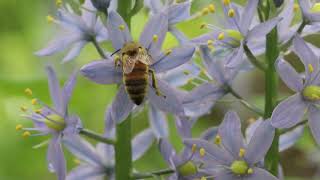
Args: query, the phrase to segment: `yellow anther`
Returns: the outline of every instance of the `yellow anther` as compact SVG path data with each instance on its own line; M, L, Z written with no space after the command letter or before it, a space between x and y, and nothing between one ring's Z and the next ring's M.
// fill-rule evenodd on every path
M34 105L36 105L38 102L38 100L34 98L34 99L31 100L31 104Z
M205 177L201 177L201 179L199 180L207 180L207 178Z
M190 73L190 71L186 70L183 71L184 75L189 75Z
M215 8L214 4L210 4L208 7L210 13L215 13Z
M207 28L207 24L205 23L204 23L200 25L200 29L202 29Z
M165 53L166 56L170 55L172 52L171 48L170 50L169 48Z
M35 110L35 113L40 114L42 113L42 109L39 109Z
M311 74L314 70L314 68L312 64L308 64L308 69Z
M152 39L154 41L152 42L157 42L158 40L158 36L157 35L153 35Z
M251 168L249 168L247 172L247 174L253 174L253 169Z
M218 36L218 40L222 40L226 37L225 36L224 32L221 32Z
M62 0L56 0L56 2L55 2L57 7L61 7L63 3Z
M229 6L231 2L230 0L223 0L223 3L225 6Z
M55 20L53 16L49 15L47 17L47 22L49 23L53 23Z
M119 25L119 30L123 31L125 29L125 25Z
M33 95L31 94L33 94L31 89L30 88L26 88L24 92L25 92L26 95L31 96Z
M234 17L235 13L234 9L229 9L228 14L229 17Z
M197 148L196 144L193 144L191 149L193 154L194 153L195 153Z
M210 11L209 8L205 7L206 8L203 8L201 13L202 15L206 15L209 14Z
M213 45L213 40L208 40L207 43L208 46Z
M74 161L73 162L77 165L78 165L82 162L78 159L76 158L72 160Z
M293 8L294 12L300 11L299 10L300 7L298 3L294 3L294 4Z
M218 145L222 144L221 143L222 139L220 135L216 135L215 140L214 138L214 143Z
M20 124L18 124L18 126L17 124L15 128L16 130L17 131L18 131L22 129L24 127Z
M186 82L189 84L191 84L193 81L193 79L190 79Z
M21 111L26 112L28 110L26 106L21 106L20 109Z
M240 148L239 153L239 157L242 157L240 158L244 157L244 156L246 152L246 150L242 148Z
M205 149L204 148L200 148L199 153L200 153L200 157L204 157L206 153Z
M22 135L22 137L26 138L30 136L32 134L28 131L25 131Z

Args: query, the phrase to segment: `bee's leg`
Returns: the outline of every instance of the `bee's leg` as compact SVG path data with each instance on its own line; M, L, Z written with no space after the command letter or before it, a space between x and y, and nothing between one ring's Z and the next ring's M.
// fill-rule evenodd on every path
M155 75L155 73L153 69L149 69L149 73L151 74L152 82L152 86L155 90L156 91L156 95L160 96L164 96L162 97L166 98L166 96L162 94L158 86L157 81Z
M116 56L114 59L114 64L116 68L119 67L120 67L120 60L121 60L119 56Z

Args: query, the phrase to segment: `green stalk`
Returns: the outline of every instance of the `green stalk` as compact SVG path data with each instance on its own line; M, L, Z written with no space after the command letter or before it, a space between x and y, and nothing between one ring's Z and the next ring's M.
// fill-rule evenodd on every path
M279 55L278 39L278 35L277 28L274 28L267 36L266 49L266 53L267 69L265 75L265 87L266 91L265 102L265 112L264 117L265 119L270 118L275 107L277 103L278 76L275 67L275 62ZM269 172L276 176L278 175L279 153L279 132L280 131L276 130L275 136L272 144L266 156L265 165Z
M132 179L131 175L132 171L132 154L131 139L132 135L131 128L131 115L129 115L129 117L121 123L116 125L116 142L114 148L115 146L115 166L116 180L130 180ZM130 16L132 5L132 0L118 0L118 13L120 14L127 24L129 29L131 28L131 14Z

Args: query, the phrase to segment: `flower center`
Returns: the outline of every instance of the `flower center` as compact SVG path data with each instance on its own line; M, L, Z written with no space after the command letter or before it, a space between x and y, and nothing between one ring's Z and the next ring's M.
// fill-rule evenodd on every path
M64 119L60 116L56 114L51 114L46 117L45 124L51 129L58 131L62 131L66 126Z
M315 3L310 10L312 13L320 13L320 3Z
M311 86L307 86L306 89L305 87L302 93L304 98L311 101L316 101L320 100L320 86L310 85Z
M230 29L227 29L226 31L227 35L233 39L234 40L230 42L230 44L236 47L239 47L241 43L240 43L243 39L244 38L242 34L238 31Z
M241 160L236 160L238 161L234 161L231 166L230 168L233 173L237 175L243 175L248 173L248 169L249 169L248 165L245 161Z
M178 171L180 175L181 174L183 176L188 176L196 174L198 171L197 166L191 161L189 161L185 163L178 167Z

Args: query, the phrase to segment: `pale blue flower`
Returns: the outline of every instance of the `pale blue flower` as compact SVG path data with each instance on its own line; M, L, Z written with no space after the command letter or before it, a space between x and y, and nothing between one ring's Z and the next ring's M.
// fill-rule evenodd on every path
M49 86L51 98L53 102L53 108L50 107L36 99L33 100L33 104L39 103L42 107L41 109L33 111L27 111L28 115L25 115L25 117L32 120L34 124L35 128L23 128L23 130L28 131L36 131L40 134L33 134L30 136L42 136L49 135L52 137L47 142L49 143L47 155L48 166L50 171L56 173L59 180L64 180L66 175L66 165L61 144L61 140L68 137L78 133L79 129L81 126L80 118L75 115L70 115L68 112L68 105L76 80L76 73L74 73L66 83L63 88L60 88L59 81L56 76L55 72L51 66L49 66L46 68L48 75ZM43 144L38 145L42 146Z
M70 49L68 53L61 62L66 62L71 60L78 56L83 47L88 43L94 40L100 42L108 40L108 33L101 20L97 15L96 10L93 6L90 0L86 0L83 6L82 12L81 16L76 14L69 9L62 7L58 10L57 14L57 18L52 20L56 24L61 28L61 32L44 48L34 53L39 56L50 56L59 52L61 52L67 49Z
M254 133L248 144L245 141L241 132L241 124L238 115L234 112L228 112L219 128L215 143L210 142L198 139L185 139L184 142L188 147L197 148L200 153L200 159L204 164L201 171L207 174L207 178L212 178L220 180L254 180L258 179L269 180L277 180L277 178L272 175L267 171L256 164L261 162L266 154L272 143L275 131L275 129L270 125L270 121L267 120L260 124Z
M149 67L154 70L156 74L166 72L179 66L187 62L192 58L195 48L189 45L175 48L169 53L161 52L161 47L165 37L168 27L168 21L166 13L161 13L151 17L140 37L140 43L148 52L148 53L152 58L152 63ZM125 119L132 110L135 104L130 100L123 84L123 73L121 68L115 67L113 60L109 56L109 60L95 61L90 63L82 67L81 71L83 75L91 80L100 84L120 84L119 91L110 107L111 109L111 116L115 121L120 122ZM184 113L181 103L181 101L177 96L177 91L162 80L157 78L158 86L161 93L165 95L165 97L157 95L155 89L149 84L148 92L146 96L151 105L165 112L170 112L174 114L183 115ZM132 42L132 38L126 24L118 13L114 12L110 12L108 18L108 28L114 49L119 50L128 42ZM155 36L157 40L153 40Z

